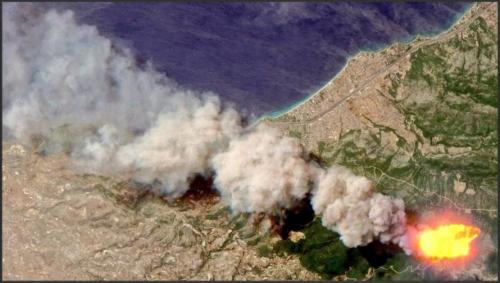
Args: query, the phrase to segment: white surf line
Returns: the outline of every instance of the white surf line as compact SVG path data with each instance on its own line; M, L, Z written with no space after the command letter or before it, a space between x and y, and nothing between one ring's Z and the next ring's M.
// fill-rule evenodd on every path
M357 57L362 53L378 53L390 48L399 43L410 45L414 43L417 39L424 40L424 42L422 42L404 53L392 63L380 71L376 72L369 76L369 79L367 80L354 90L348 95L343 97L333 105L331 107L312 118L303 121L291 122L292 121L286 122L274 121L274 123L283 124L302 124L309 123L324 116L346 100L354 95L367 86L368 83L374 79L380 74L387 71L406 56L414 52L419 48L448 38L463 30L466 26L456 30L452 31L457 25L461 24L461 20L471 12L478 4L476 3L468 9L447 29L433 36L417 34L407 41L397 41L377 51L372 51L360 50L354 55L350 57L342 69L329 81L317 91L307 98L293 106L291 108L276 116L267 114L262 116L246 128L251 129L261 122L268 119L276 119L291 112L317 95L327 87L333 83L349 64L349 62ZM480 11L466 22L471 22L484 13L486 9ZM492 6L497 3L493 3L488 6Z

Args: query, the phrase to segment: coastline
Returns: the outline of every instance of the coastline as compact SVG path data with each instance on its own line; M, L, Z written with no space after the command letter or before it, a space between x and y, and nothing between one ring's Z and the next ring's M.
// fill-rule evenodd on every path
M450 22L448 27L441 31L430 33L419 33L410 36L406 39L400 40L396 40L387 44L382 45L378 47L366 48L361 49L353 55L347 57L346 61L342 68L330 79L317 90L303 99L289 105L280 110L275 111L261 115L253 124L257 124L262 121L268 119L276 119L283 116L306 103L317 95L319 95L324 89L332 84L338 77L338 76L344 72L349 63L362 55L369 53L378 53L391 48L392 47L397 44L410 45L419 40L428 40L445 34L452 30L456 25L460 23L465 16L478 4L476 3L471 3L471 5L465 9L462 13L458 13Z

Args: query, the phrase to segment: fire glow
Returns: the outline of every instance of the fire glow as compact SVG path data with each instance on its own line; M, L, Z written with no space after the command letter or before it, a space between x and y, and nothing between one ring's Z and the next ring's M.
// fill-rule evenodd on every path
M469 215L462 214L449 208L443 208L437 210L427 211L420 215L409 215L406 230L406 236L407 246L414 258L436 271L443 272L465 270L477 261L484 252L484 241L486 236L474 218Z
M418 249L423 257L432 261L451 260L468 258L471 252L471 244L473 240L479 236L481 232L479 228L463 224L444 224L433 228L428 228L419 232L417 236L417 243Z

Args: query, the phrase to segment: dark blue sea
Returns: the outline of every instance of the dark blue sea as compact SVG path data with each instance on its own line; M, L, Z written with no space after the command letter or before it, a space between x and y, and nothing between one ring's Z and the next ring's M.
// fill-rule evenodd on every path
M454 2L420 2L416 3L374 2L366 3L358 2L310 3L291 2L267 3L131 3L59 3L50 5L61 9L68 8L72 9L80 22L96 25L102 34L123 42L137 52L138 60L150 60L156 68L186 87L218 93L224 100L232 102L247 114L258 116L289 107L313 93L333 77L342 69L349 57L361 50L372 50L386 47L396 41L408 41L418 34L432 35L448 29L470 7L472 3Z

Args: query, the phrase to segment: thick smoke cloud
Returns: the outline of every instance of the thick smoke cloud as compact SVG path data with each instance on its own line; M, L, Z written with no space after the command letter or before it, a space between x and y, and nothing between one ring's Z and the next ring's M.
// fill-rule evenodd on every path
M180 87L150 66L141 69L135 63L133 55L126 49L114 46L109 40L99 35L94 27L76 24L71 12L38 14L36 10L27 5L17 9L13 5L4 11L3 66L4 76L3 91L6 102L3 106L4 126L9 134L22 141L42 140L45 152L70 151L79 166L92 171L130 171L139 180L150 182L157 179L164 184L162 192L178 196L187 190L189 178L196 174L206 173L210 156L225 144L230 136L237 135L239 130L239 115L229 107L224 111L218 97L210 93L198 94ZM32 18L31 22L24 22L25 18Z
M117 153L117 161L121 164L136 171L136 175L140 177L140 181L151 183L155 178L165 185L165 192L175 197L180 196L186 192L188 187L186 182L193 173L204 174L209 173L209 163L213 154L227 146L228 138L236 136L240 130L237 113L233 111L221 112L219 100L215 97L211 97L204 105L197 106L195 110L185 110L162 114L154 126L147 132L133 142L119 149Z
M313 192L312 205L315 213L322 216L322 222L324 226L339 233L345 245L351 247L366 245L376 238L385 243L391 242L405 246L403 242L406 224L406 219L403 200L395 199L376 192L373 182L364 177L354 175L349 169L339 166L333 165L328 170L324 170L318 174L317 185Z
M213 166L216 172L215 185L221 193L223 200L227 202L234 212L264 212L271 213L278 208L289 208L298 201L304 198L309 189L309 183L314 172L313 168L304 159L305 153L297 140L289 137L284 137L275 129L265 125L259 125L255 130L237 139L232 140L227 150L213 158Z
M384 242L400 243L405 230L404 202L377 193L369 179L352 174L348 169L334 166L326 170L307 160L305 152L296 139L284 136L277 130L265 125L243 131L238 112L222 103L213 93L199 93L183 88L156 71L150 64L139 68L132 53L100 35L94 27L77 24L71 12L43 12L28 4L3 4L3 84L3 131L20 142L39 146L47 153L68 152L80 169L102 174L125 173L142 182L162 184L159 192L177 198L186 192L191 178L198 174L215 174L215 184L225 202L236 212L258 212L273 213L277 210L292 207L312 190L312 204L316 213L322 217L324 226L340 233L345 244L351 247L366 244L376 238Z

